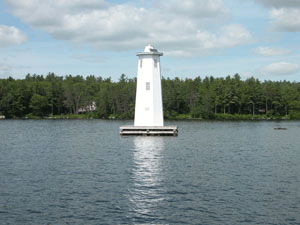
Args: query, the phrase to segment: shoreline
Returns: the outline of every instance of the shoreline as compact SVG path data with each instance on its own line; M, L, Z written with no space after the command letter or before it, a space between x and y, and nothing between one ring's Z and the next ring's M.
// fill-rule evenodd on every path
M272 121L300 121L300 119L279 118L257 118L243 119L239 118L223 119L214 119L196 118L167 118L163 119L166 121L170 120L177 121L212 121L210 122L219 121L224 122L243 121L255 122ZM0 121L11 120L97 120L116 121L132 121L135 119L128 119L108 118L63 118L47 117L41 118L4 118L0 119Z

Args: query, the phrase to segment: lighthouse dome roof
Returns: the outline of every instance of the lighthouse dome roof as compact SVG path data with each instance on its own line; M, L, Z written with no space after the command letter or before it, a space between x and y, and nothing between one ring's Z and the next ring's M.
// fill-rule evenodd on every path
M146 46L144 50L144 52L137 53L136 55L138 56L153 55L158 56L162 56L163 54L162 52L158 52L158 50L153 47L155 46L153 46L149 44L149 45Z
M149 44L149 45L146 46L144 50L144 52L157 52L157 49L153 48L155 47L153 46Z

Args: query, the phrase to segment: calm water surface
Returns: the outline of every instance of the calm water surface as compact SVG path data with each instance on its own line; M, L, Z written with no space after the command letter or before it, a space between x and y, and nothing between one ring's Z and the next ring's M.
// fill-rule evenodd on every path
M179 137L119 137L119 126L134 123L130 121L105 121L99 120L71 121L25 120L27 121L5 120L0 122L0 224L300 224L300 122L194 122L168 121L167 125L179 125ZM278 126L289 128L281 131L272 129Z

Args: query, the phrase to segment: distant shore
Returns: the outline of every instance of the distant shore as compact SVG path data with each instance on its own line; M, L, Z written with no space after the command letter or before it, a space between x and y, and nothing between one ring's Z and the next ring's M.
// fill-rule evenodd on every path
M208 117L204 118L194 118L189 115L179 115L171 117L165 117L164 120L186 120L190 121L194 120L199 121L201 120L206 121L277 121L300 120L300 118L292 118L288 115L283 117L277 116L266 117L265 115L253 115L233 114L235 115L229 114L214 114ZM58 115L43 117L34 116L30 115L22 117L8 118L1 116L0 119L5 120L15 119L18 120L74 120L91 120L95 119L112 120L133 120L133 118L123 118L116 115L112 115L106 118L100 118L93 114L89 113L90 114L74 114Z

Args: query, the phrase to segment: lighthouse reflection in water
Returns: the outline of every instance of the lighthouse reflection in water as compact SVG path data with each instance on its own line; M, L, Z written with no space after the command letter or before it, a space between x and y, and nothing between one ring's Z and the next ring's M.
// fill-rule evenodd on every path
M138 221L135 222L147 222L147 219L151 220L159 214L159 210L163 207L163 203L165 194L164 186L162 184L164 179L163 175L163 171L162 163L163 159L164 143L164 139L161 137L134 137L134 145L135 147L133 155L134 161L132 180L133 183L129 198L130 202L130 211L135 215L131 215Z

